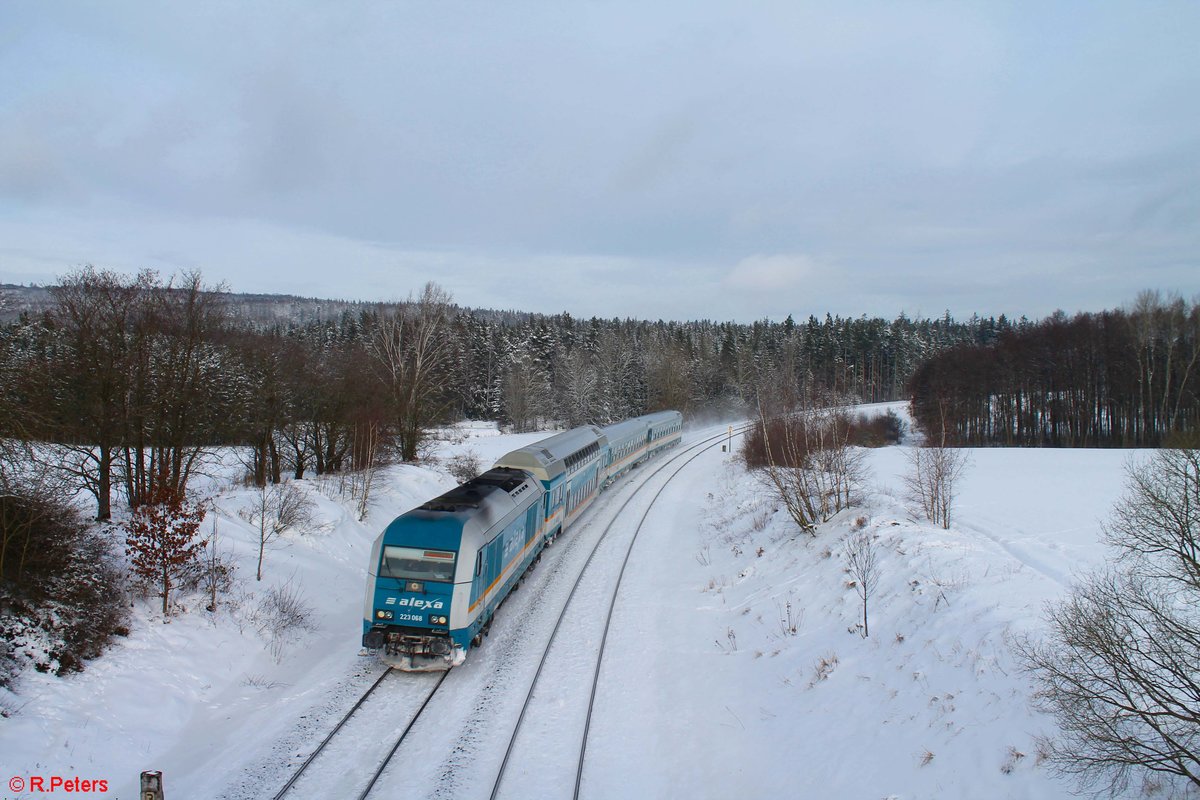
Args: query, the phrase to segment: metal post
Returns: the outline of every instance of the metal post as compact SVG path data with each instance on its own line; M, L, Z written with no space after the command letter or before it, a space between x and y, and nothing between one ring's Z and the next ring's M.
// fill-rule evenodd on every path
M140 796L141 800L164 800L162 773L159 771L142 771L140 778Z

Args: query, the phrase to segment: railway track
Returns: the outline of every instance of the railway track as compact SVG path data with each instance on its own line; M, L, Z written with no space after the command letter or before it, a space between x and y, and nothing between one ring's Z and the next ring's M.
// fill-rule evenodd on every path
M432 704L431 715L443 722L461 719L455 698L434 702L450 673L483 669L482 656L488 655L486 647L462 668L440 673L406 673L390 669L383 672L317 746L273 799L353 797L363 800L392 784L384 779L397 755L408 751L405 742ZM687 445L662 461L641 467L653 469L626 497L592 545L562 605L509 736L507 747L491 788L491 798L497 798L518 750L518 743L553 653L578 651L578 641L567 642L558 634L573 612L593 619L597 592L607 603L603 612L604 625L593 663L571 670L575 676L589 675L587 684L559 692L570 697L588 696L587 703L576 713L578 752L564 753L561 762L572 768L575 798L579 796L591 720L603 663L604 647L622 579L636 540L656 500L684 467L698 456L728 440L730 434L724 430ZM458 796L462 786L447 792L443 770L441 783L422 791L419 787L424 781L401 764L390 769L404 771L406 792L421 796ZM609 535L627 523L623 517L633 501L650 496L627 543ZM480 687L463 675L462 691L478 696L477 709L492 702L486 699L503 681L496 672ZM604 560L609 566L619 559L620 569L614 581L611 568L602 574L591 568L599 551L617 547L616 558ZM516 662L531 663L506 652L492 666L496 670L528 675L528 667L520 668ZM509 652L517 642L493 639L491 646ZM668 478L651 493L654 478L669 469ZM585 608L576 601L581 589L591 597ZM399 734L381 742L380 730ZM471 796L481 796L487 790L482 784ZM452 749L461 749L462 742L445 742ZM521 787L513 784L513 796L522 794ZM574 549L579 543L570 539L565 545ZM469 731L473 724L467 719L462 728ZM611 591L604 588L605 581L612 581ZM420 756L409 752L406 762ZM394 720L406 721L402 730Z
M537 702L538 689L545 686L543 680L556 645L561 643L559 633L573 608L575 600L596 555L609 539L609 533L621 523L627 507L636 499L644 496L654 477L665 470L672 469L667 479L653 492L627 542L616 578L611 585L603 615L603 627L595 653L594 664L586 673L589 685L581 687L576 685L564 693L565 681L556 683L548 696L576 696L575 691L588 697L586 705L576 716L582 716L582 729L576 738L580 745L573 759L573 799L580 796L592 717L595 706L606 644L623 578L637 540L655 503L670 484L689 463L731 437L728 431L691 444L657 467L621 505L596 542L576 580L547 641L508 742L507 748L494 780L490 796L491 800L499 799L529 713ZM540 777L547 777L546 766L551 760L543 747L532 758L539 765ZM562 763L551 781L558 790L555 794L563 796L570 780L563 782ZM550 702L554 709L549 712L559 719L567 714L557 704ZM530 796L529 785L524 783L512 794ZM740 426L736 432L740 435L751 426ZM577 627L568 626L575 635L581 633Z
M449 672L427 675L412 675L389 668L384 671L318 745L273 798L277 800L287 797L367 797L392 757L399 748L448 676ZM409 720L384 756L378 757L378 744L369 734L386 726L379 723L376 715ZM364 753L364 749L376 749L375 759L379 762L370 778L356 796L347 780L353 778L353 770L347 771L350 764L360 765L371 756ZM387 694L387 690L379 691L386 684L395 684L401 681L406 690ZM346 741L353 757L348 759L344 749L337 745ZM367 735L356 735L355 726L362 728Z

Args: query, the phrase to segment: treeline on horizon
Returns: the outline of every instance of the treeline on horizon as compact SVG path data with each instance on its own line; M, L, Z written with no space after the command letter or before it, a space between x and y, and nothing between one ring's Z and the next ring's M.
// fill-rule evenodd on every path
M205 287L198 272L167 280L148 270L135 277L86 268L65 276L53 292L54 305L0 327L0 436L56 446L55 463L95 496L99 518L109 517L114 490L133 507L163 486L181 492L206 447L247 446L254 483L358 469L389 459L416 460L423 454L431 428L460 419L496 419L520 432L555 425L603 424L655 410L674 407L691 417L743 414L758 408L760 394L807 396L819 391L861 402L911 399L921 429L963 444L1141 445L1158 443L1172 431L1194 430L1197 422L1197 309L1185 303L1145 294L1131 310L1012 322L1004 318L939 319L810 317L802 322L657 322L468 310L454 305L449 293L432 283L407 303L357 307L326 319L256 321L239 308L238 296Z
M929 435L948 444L1087 447L1148 447L1193 442L1200 427L1200 303L1149 291L1141 293L1129 308L1068 316L1060 312L1038 323L1004 330L991 343L962 343L933 355L916 369L910 381L914 421Z
M207 288L197 272L166 280L150 270L130 277L88 267L67 275L52 291L54 305L0 327L0 436L56 446L54 461L96 497L99 518L108 518L114 491L134 506L163 487L181 492L208 447L241 444L253 452L250 470L256 484L363 467L387 457L419 459L431 427L461 419L497 419L519 432L551 425L601 424L668 407L692 417L744 412L756 405L761 386L824 387L865 402L903 399L912 373L925 358L960 343L989 341L1010 326L1003 318L957 322L948 316L930 320L827 317L800 322L659 322L475 311L455 306L447 292L432 283L407 303L360 307L323 320L257 322L239 313L237 296Z

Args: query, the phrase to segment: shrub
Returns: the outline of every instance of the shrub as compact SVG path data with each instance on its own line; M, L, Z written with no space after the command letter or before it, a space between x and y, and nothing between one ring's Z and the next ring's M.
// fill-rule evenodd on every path
M251 620L259 633L266 641L268 649L277 662L281 659L288 643L302 632L316 629L312 608L306 602L298 585L289 580L284 583L268 589L251 615Z
M112 636L126 630L125 582L112 545L101 528L85 523L80 513L63 498L34 486L14 487L0 497L0 523L3 527L0 590L0 685L8 685L27 665L55 674L82 670L85 660L99 657Z
M446 467L450 475L461 484L466 482L479 475L482 470L482 466L479 454L473 450L467 450L448 459Z
M748 469L759 469L774 465L785 468L801 468L807 465L814 445L814 437L809 434L809 425L802 417L778 417L761 422L745 432L740 453Z
M903 423L893 410L888 410L886 414L871 416L867 414L860 414L847 421L848 429L847 440L850 445L875 448L899 444L903 433Z
M813 413L774 417L766 421L765 430L762 422L744 434L741 453L748 469L757 469L771 465L793 468L807 466L814 451L843 446L878 447L897 444L902 437L903 423L893 411L889 410L886 414L871 416L866 414L852 415L843 410L825 408Z
M865 479L866 469L862 452L846 445L851 422L840 406L814 405L769 417L763 412L758 423L744 437L742 456L748 469L757 470L773 499L781 504L801 529L815 536L816 524L830 520L833 515L856 502L858 489Z

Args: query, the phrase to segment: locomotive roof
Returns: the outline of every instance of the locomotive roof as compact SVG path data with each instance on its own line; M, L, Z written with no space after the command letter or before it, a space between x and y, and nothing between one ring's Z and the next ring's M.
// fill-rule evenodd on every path
M375 541L375 564L378 558L378 549L385 545L413 546L458 551L471 543L478 548L486 532L498 524L507 524L531 504L539 502L540 490L538 483L519 470L495 468L395 518Z
M479 476L421 505L420 510L431 511L455 512L479 508L487 498L498 490L511 495L524 484L527 479L526 475L518 470L502 468L494 468Z

